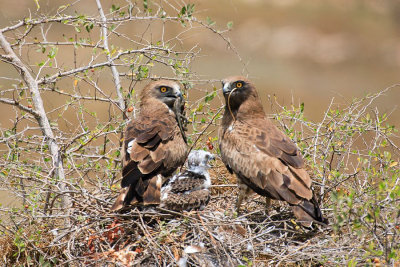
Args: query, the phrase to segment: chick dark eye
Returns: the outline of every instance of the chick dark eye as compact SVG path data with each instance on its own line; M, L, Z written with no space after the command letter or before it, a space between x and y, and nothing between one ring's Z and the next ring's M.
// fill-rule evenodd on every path
M236 84L236 88L241 88L243 85L243 83L241 82L237 82Z
M163 94L164 93L167 91L167 88L165 87L161 87L160 90Z

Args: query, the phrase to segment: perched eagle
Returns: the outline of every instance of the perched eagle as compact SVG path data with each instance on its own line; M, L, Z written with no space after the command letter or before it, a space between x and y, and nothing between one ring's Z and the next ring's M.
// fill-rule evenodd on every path
M252 191L266 197L268 205L271 198L288 202L291 206L295 215L302 224L308 226L314 221L324 222L322 214L314 197L311 187L312 182L304 167L304 161L296 145L267 118L255 87L246 77L235 76L224 79L222 83L226 106L219 132L219 142L222 160L230 172L236 174L240 190L236 206L238 213L244 197Z
M174 176L168 183L168 184L161 189L161 206L169 209L177 211L197 209L203 209L207 204L210 198L210 193L208 189L211 184L211 179L208 170L211 166L207 163L211 160L214 160L214 156L209 152L201 150L194 150L189 153L187 165L187 170Z
M183 97L178 84L172 81L164 80L160 80L149 83L141 92L140 99L139 114L128 124L124 135L121 191L111 210L117 210L130 204L141 203L145 205L160 203L160 191L162 183L162 177L167 177L172 175L174 171L184 163L187 155L187 149L186 140L182 123L182 114L184 107Z

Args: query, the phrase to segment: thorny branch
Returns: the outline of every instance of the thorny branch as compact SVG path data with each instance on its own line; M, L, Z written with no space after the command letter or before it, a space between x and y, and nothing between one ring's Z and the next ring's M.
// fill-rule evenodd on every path
M0 33L0 45L6 54L0 56L14 66L20 74L26 85L30 89L33 104L35 109L36 118L44 136L45 136L49 145L50 151L52 157L53 169L56 179L59 180L59 187L62 193L67 190L66 184L65 183L66 179L63 166L62 157L52 129L51 129L49 121L45 111L43 102L37 83L26 66L22 62L11 48L10 43L6 39L1 30ZM67 209L71 203L69 197L66 193L62 198L62 207Z
M102 34L103 44L107 58L111 65L110 67L114 81L115 89L118 97L118 101L120 109L123 111L124 119L126 119L125 108L125 102L122 93L122 89L120 80L119 73L110 55L111 52L109 48L108 35L106 21L107 23L107 19L105 16L100 0L96 0L97 7L101 17L102 25L101 24Z

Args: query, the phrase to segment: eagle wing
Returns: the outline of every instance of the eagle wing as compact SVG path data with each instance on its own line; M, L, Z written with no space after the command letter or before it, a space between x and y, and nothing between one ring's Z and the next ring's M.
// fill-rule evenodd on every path
M177 179L174 180L169 183L170 189L171 192L176 193L182 193L189 192L193 190L197 190L203 187L204 183L205 183L206 179L202 174L200 174L193 172L187 170L187 171L184 172L178 175Z
M209 190L206 189L196 190L189 193L188 194L180 193L169 192L167 196L162 203L162 207L172 210L177 211L182 211L186 210L187 211L195 209L203 209L208 203L210 199L210 194Z
M178 125L175 118L172 114L165 116L165 114L157 114L157 109L147 115L140 115L128 124L125 134L125 139L123 147L123 160L121 190L120 196L119 196L111 209L114 210L120 209L124 205L138 201L147 204L159 204L161 182L156 175L161 174L164 176L170 176L178 167L184 163L186 155L186 144L183 139Z
M288 138L267 119L257 119L244 122L236 121L222 133L220 146L222 158L227 167L237 174L240 179L257 193L275 199L284 200L293 205L299 205L303 199L311 200L313 196L310 188L311 184L311 180L308 174L302 167L304 163L302 158L295 144Z
M256 136L255 143L256 147L271 156L277 157L288 165L298 169L304 167L304 162L302 157L297 147L291 139L289 138L280 130L268 119L264 118L265 119L257 119L251 120L245 123L250 127L255 129Z

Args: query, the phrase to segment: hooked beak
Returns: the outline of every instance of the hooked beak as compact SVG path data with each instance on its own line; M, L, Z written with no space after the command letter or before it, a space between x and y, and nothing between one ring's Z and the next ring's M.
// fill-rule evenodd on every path
M174 88L172 94L173 97L176 98L177 101L179 99L181 103L184 103L184 100L183 95L180 89L181 88Z
M176 93L177 98L179 98L182 103L184 101L183 96L183 95L179 90L177 94Z
M223 94L227 94L231 92L232 90L232 88L231 88L229 83L227 81L226 83L222 82L222 87L223 85L222 91L223 89Z

